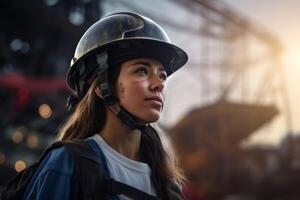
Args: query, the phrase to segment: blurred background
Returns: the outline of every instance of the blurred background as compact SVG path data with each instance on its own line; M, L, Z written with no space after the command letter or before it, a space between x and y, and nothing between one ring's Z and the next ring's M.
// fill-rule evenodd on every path
M173 143L179 162L187 177L187 183L183 190L190 199L222 199L226 200L239 199L243 200L262 199L300 199L300 192L298 188L300 184L300 108L298 102L300 95L299 79L300 75L300 40L299 15L300 1L294 0L277 1L265 0L260 1L242 0L126 0L11 0L0 2L0 136L0 191L16 173L37 160L45 148L54 141L57 132L68 116L65 105L69 92L65 84L65 75L77 43L80 37L87 28L101 17L116 11L131 11L145 15L155 20L166 30L173 42L187 51L189 55L189 60L186 66L168 80L167 87L168 95L163 114L157 125Z

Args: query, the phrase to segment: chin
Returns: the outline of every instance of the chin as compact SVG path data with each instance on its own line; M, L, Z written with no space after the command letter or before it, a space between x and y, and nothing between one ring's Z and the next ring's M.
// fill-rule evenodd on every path
M148 123L153 123L159 120L160 116L160 112L156 112L154 113L150 113L148 114L144 117L144 121Z
M156 118L152 117L154 118L150 118L145 121L148 123L153 123L159 120L159 117L154 117Z
M153 112L149 113L144 113L143 115L139 115L139 117L137 114L137 118L138 118L145 122L146 123L153 123L159 120L160 116L160 112Z

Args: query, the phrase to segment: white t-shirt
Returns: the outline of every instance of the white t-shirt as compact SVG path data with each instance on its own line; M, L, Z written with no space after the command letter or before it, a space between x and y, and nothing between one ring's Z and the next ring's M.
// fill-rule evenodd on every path
M156 196L155 190L151 182L151 168L145 163L135 161L128 158L119 153L107 144L99 134L95 134L95 135L91 137L100 147L107 161L107 164L111 177L112 178L118 181L126 184L136 188L149 194ZM119 195L120 200L126 200L130 199L123 195Z

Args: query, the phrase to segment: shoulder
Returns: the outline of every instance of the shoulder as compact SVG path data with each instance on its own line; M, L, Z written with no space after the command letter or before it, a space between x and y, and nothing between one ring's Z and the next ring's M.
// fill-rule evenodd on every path
M73 161L70 154L66 148L64 147L60 147L56 149L54 149L48 153L41 163L40 167L41 172L49 170L63 173L71 175L73 172Z
M24 199L45 199L46 196L48 200L49 199L71 199L68 197L74 193L73 187L75 187L73 177L74 168L72 159L69 153L65 147L58 147L60 148L54 149L47 154L42 161L33 176L24 195Z

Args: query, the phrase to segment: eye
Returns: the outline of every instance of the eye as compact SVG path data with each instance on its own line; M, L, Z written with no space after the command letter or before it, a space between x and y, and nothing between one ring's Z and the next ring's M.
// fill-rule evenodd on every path
M138 67L138 69L134 72L136 73L143 76L147 76L148 74L148 69L146 67L140 66L142 67Z
M160 78L165 81L166 79L167 81L167 73L165 72L161 72L160 74Z

